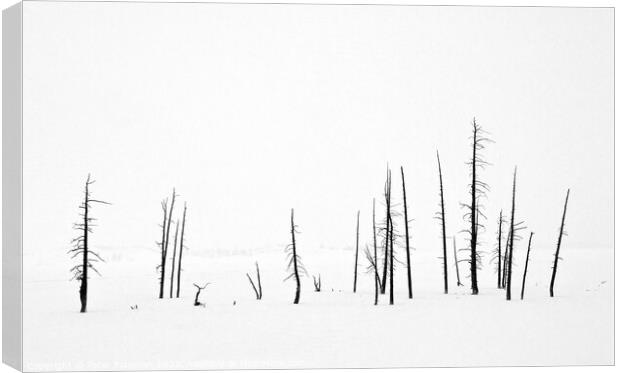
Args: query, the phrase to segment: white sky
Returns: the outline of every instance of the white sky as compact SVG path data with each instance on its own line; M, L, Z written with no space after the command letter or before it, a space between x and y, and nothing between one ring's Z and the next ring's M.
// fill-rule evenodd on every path
M28 253L66 248L73 235L71 224L76 220L84 181L89 171L97 180L93 196L112 202L114 206L94 208L100 221L93 238L95 245L112 248L153 247L159 238L160 202L176 186L181 201L188 200L187 244L195 251L247 249L286 244L289 238L289 212L294 207L302 235L298 241L305 251L317 246L349 247L355 244L355 213L361 209L362 242L370 242L372 197L381 198L386 162L393 167L394 198L401 199L399 165L405 167L413 244L419 250L439 250L440 227L433 217L438 204L435 150L439 148L443 165L449 235L466 228L458 202L467 200L470 123L474 115L495 141L485 153L492 165L481 175L492 189L486 204L489 221L485 250L490 248L500 207L508 213L513 166L518 165L516 217L536 232L534 246L551 251L556 241L566 187L571 187L565 247L613 247L613 9L263 5L60 3L25 2L24 13L24 250ZM464 234L458 244L466 246Z

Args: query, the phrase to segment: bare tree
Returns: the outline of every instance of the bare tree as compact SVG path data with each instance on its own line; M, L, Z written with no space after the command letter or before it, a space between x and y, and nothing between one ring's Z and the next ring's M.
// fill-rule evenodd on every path
M297 253L295 234L300 232L297 231L297 227L294 222L294 209L291 209L291 244L287 245L286 249L287 255L288 264L287 269L292 272L286 277L284 281L285 281L291 278L295 278L296 284L296 292L293 304L298 304L300 299L300 291L301 287L300 280L300 273L305 274L307 273L301 261L301 259Z
M456 240L454 235L453 238L453 248L455 265L457 281L457 287L459 286L463 286L463 285L460 281L459 267L458 266L459 261L457 255L456 244Z
M83 211L80 213L81 221L73 225L73 228L79 232L79 236L75 238L70 242L75 246L67 252L70 254L71 260L81 255L80 262L69 270L72 274L72 280L80 281L79 293L81 306L80 312L84 314L87 310L88 280L88 273L91 268L96 274L101 275L92 263L103 262L103 259L89 247L89 234L93 232L92 228L96 225L93 223L96 219L89 215L91 204L97 203L109 205L109 203L91 198L91 194L89 188L94 182L89 174L84 186L84 198L79 208Z
M514 218L515 214L515 200L516 180L516 176L517 170L515 166L513 177L512 199L511 218L510 222L509 239L509 244L506 248L508 257L507 269L506 292L506 300L511 300L512 271L514 242L515 230L515 222Z
M378 271L377 262L377 254L376 245L374 248L374 254L371 254L367 245L365 248L365 254L369 264L367 268L367 272L372 273L374 278L374 305L378 305L379 284L380 280Z
M443 182L441 165L440 160L439 153L437 150L437 156L439 179L440 193L440 213L439 217L441 222L442 232L443 256L443 261L444 293L448 295L448 281L447 258L447 248L446 235L445 212L444 199Z
M159 267L160 271L160 286L159 299L163 298L164 294L165 276L165 272L170 233L170 229L176 196L175 189L173 188L172 198L169 210L167 204L167 200L162 201L162 206L165 214L167 210L168 216L164 218L164 223L162 227L163 232L162 243L162 248L161 263Z
M194 283L193 285L197 288L197 292L196 293L194 302L194 306L204 306L204 304L200 302L199 303L199 298L200 292L206 288L210 283L207 283L203 286L202 287Z
M557 271L558 261L560 259L559 255L561 244L562 238L565 234L564 230L566 213L568 200L569 199L570 189L568 189L567 192L563 211L561 224L560 229L557 246L554 258L554 262L550 286L550 296L554 298L554 285Z
M390 228L389 232L390 254L389 260L390 262L390 297L389 304L392 305L394 304L394 228L391 215L390 214L389 223Z
M403 196L403 209L404 213L405 235L405 243L407 263L407 273L408 293L409 299L412 299L412 288L411 265L410 253L409 230L409 224L407 206L406 192L404 172L402 165L401 168L401 173Z
M486 133L476 122L474 117L472 124L472 155L471 160L467 163L470 167L471 176L470 193L471 200L470 204L461 204L466 210L465 218L469 220L470 226L468 231L470 235L470 273L472 294L476 295L479 291L478 286L478 278L477 273L480 260L477 250L478 242L478 231L481 225L478 219L478 215L482 207L479 202L480 198L485 196L488 189L488 185L480 180L479 175L479 171L485 168L488 164L481 155L480 152L485 148L485 144L491 140L485 137Z
M177 241L179 229L179 224L178 219L175 223L175 231L173 248L172 265L171 269L170 286L170 298L173 298L174 278L175 272L175 263L177 247Z
M511 233L512 233L509 226L508 236L507 234L504 250L503 266L502 271L502 279L501 288L504 289L506 288L506 283L508 263L508 249L510 241Z
M388 167L386 179L384 187L384 195L386 207L385 229L384 231L385 235L383 263L383 274L381 284L381 294L385 294L387 283L387 278L389 258L390 237L391 225L391 172Z
M168 198L162 200L161 205L163 213L163 222L161 226L162 230L162 238L160 243L158 243L160 247L160 256L161 260L157 268L160 274L159 281L160 288L159 289L159 299L163 298L163 293L166 259L167 255L166 250L166 228L168 223L167 219L168 209Z
M179 250L179 255L177 275L177 288L176 297L179 298L180 294L181 284L182 258L184 246L184 237L186 222L187 203L184 203L184 208L181 227L181 232Z
M504 222L503 212L501 209L498 221L497 240L497 246L494 258L497 262L497 288L500 289L502 288L502 279L503 275L502 266L502 231L503 227L502 226Z
M522 301L524 297L524 292L526 280L526 276L528 267L529 258L531 246L532 237L534 233L530 231L530 238L529 236L528 246L524 270L522 281L522 282L521 292L520 297Z
M260 275L259 266L257 262L255 262L257 279L256 284L254 282L251 277L247 272L246 275L255 293L257 301L262 299L262 288Z
M313 277L313 281L315 292L320 292L321 290L321 278L320 274L318 274L318 278L314 276Z
M378 274L377 250L377 234L376 230L375 209L375 198L373 198L373 237L374 259L374 263L376 274L376 284L380 289L382 286L381 279Z
M357 215L356 236L355 260L354 273L354 277L353 290L354 294L356 292L357 282L358 259L359 243L359 220L360 212L358 209Z

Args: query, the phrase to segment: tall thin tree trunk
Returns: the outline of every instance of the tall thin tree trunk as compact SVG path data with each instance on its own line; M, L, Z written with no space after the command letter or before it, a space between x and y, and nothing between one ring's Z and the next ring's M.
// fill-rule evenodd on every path
M437 158L439 175L440 187L440 205L441 209L440 213L441 215L442 233L443 255L443 261L444 283L444 293L448 295L448 280L447 257L447 249L446 234L445 213L444 196L443 187L443 183L441 165L438 150L437 152Z
M184 245L184 233L185 229L186 219L187 204L185 202L184 207L181 229L181 233L179 247L179 256L177 274L177 288L176 297L179 298L180 296L181 283L182 261L182 257Z
M477 148L477 140L478 130L474 121L472 156L472 173L471 194L470 219L471 223L470 244L471 249L470 258L470 270L472 294L476 295L479 292L477 278L477 222L476 215L478 210L476 205L477 201L476 195L477 187L476 173L477 169L477 164L476 166L477 158L476 154Z
M508 266L507 271L506 294L506 300L511 300L512 274L512 265L514 244L515 226L514 220L515 212L515 202L516 180L516 173L517 171L515 166L513 178L512 203L511 216L510 231L509 246L507 247L508 253Z
M531 231L528 243L528 247L526 257L525 265L522 282L521 292L520 297L522 301L524 297L524 292L526 280L526 276L528 267L529 258L531 246L532 237L534 233L532 232Z
M175 201L176 195L175 190L173 187L172 199L167 219L165 239L164 246L164 254L162 258L161 269L161 276L160 291L159 298L163 298L164 294L165 272L166 263L166 259L167 255L169 242L170 230L172 219L172 215L174 208Z
M294 301L294 304L298 304L300 299L300 279L298 271L297 257L296 248L295 234L294 213L294 209L291 209L291 229L292 243L293 257L294 271L294 275L296 282L296 293Z
M498 259L497 270L497 285L498 289L502 289L502 245L501 247L502 239L502 230L503 216L503 212L504 211L500 210L499 224L498 231Z
M390 229L389 235L390 249L390 301L390 305L394 305L394 246L393 231L394 229L392 219L390 215L390 225L389 223Z
M404 213L405 233L406 254L407 262L407 275L408 293L409 299L412 299L412 286L411 267L410 250L409 235L408 214L406 194L405 180L403 167L401 166L402 189L403 191L403 205Z
M162 299L164 294L165 270L167 253L166 252L166 230L169 223L167 219L168 199L167 201L167 197L162 203L163 217L162 231L161 250L160 276L160 281L159 298Z
M263 295L262 291L262 287L260 273L258 262L255 262L257 275L258 289L259 299L262 299L262 295Z
M173 298L174 281L175 269L175 263L177 247L177 240L179 228L179 224L178 219L175 224L175 231L173 249L173 253L171 270L170 285L170 293L168 297Z
M359 220L360 212L358 209L357 215L356 236L355 260L354 275L353 290L354 294L356 292L357 280L358 261L359 243Z
M88 214L89 202L89 192L90 174L85 185L84 213L83 228L83 251L82 274L80 288L79 292L80 296L81 307L80 312L84 314L87 310L87 302L88 280L88 251L89 253L88 244L89 222Z
M564 229L566 213L568 200L569 199L570 189L568 189L567 192L563 211L561 224L556 251L555 254L551 280L550 287L550 296L554 298L554 286L557 270L559 255Z
M508 266L508 249L510 241L511 231L509 227L509 231L506 240L504 250L503 268L502 273L502 289L505 289L506 287L507 270Z
M384 193L385 197L386 207L386 219L385 244L383 268L383 273L381 285L381 294L385 294L387 283L388 260L389 254L389 238L391 215L391 208L390 203L391 195L391 172L388 167L387 173Z
M457 287L463 285L460 280L460 276L458 263L459 263L457 255L456 244L456 240L454 235L453 237L453 248L455 265L457 281Z

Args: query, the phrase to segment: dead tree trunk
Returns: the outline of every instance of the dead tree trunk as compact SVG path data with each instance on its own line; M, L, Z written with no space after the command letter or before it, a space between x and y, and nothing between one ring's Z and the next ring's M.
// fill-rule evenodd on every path
M405 238L407 265L407 273L408 289L408 293L409 299L412 299L412 285L411 268L410 249L409 236L408 213L407 206L406 191L404 173L403 167L401 165L401 176L402 180L403 200L404 218L405 228Z
M176 297L178 298L180 297L181 281L182 263L182 259L184 244L184 234L186 222L186 217L187 205L185 202L184 208L181 227L181 231L179 249L179 256L177 274L177 288Z
M568 200L569 199L570 189L568 189L567 192L563 211L562 218L558 240L557 246L554 258L554 263L553 267L551 280L550 285L550 296L554 298L554 285L556 276L560 250L562 238L564 234L564 229L566 213Z
M381 285L381 294L385 294L386 289L388 268L389 246L389 237L391 217L391 172L388 167L387 173L386 180L384 188L384 194L386 206L385 231L385 246L384 250L383 273Z
M390 225L389 223L390 229L389 235L390 249L390 301L390 305L394 305L394 239L393 235L394 233L394 229L392 219L390 215Z
M259 299L262 299L263 294L262 289L262 285L261 280L259 267L257 262L255 263L256 265L257 278L259 294Z
M82 251L83 256L82 261L82 272L80 290L80 297L81 307L80 312L85 313L87 309L87 299L88 277L89 260L88 259L88 241L89 225L90 219L88 216L89 202L88 204L89 196L89 192L90 174L85 185L85 196L83 204L84 213L83 216L83 240L84 248Z
M528 267L529 258L531 246L532 237L534 233L532 232L531 231L528 243L528 247L527 251L525 264L522 282L521 292L520 297L522 301L524 297L524 292L526 280L526 276Z
M161 261L158 267L160 274L159 283L160 281L159 295L159 299L163 298L165 271L167 253L166 252L166 230L168 223L167 218L168 204L168 200L166 197L161 203L162 208L163 212L162 235L160 252L161 254Z
M453 248L455 265L457 281L457 287L459 286L463 286L463 285L460 281L460 276L458 262L459 264L458 256L457 258L456 241L455 236L453 236Z
M257 261L255 264L256 267L257 283L255 284L251 277L247 272L246 275L255 293L257 301L262 299L262 287L261 283L259 267Z
M506 284L508 261L508 249L510 241L510 237L512 232L509 229L504 248L504 257L503 261L502 278L502 284L501 288L504 289L506 288Z
M159 296L160 300L164 295L165 275L166 259L168 250L169 242L170 230L172 219L172 215L174 208L175 201L176 195L174 187L173 189L172 198L170 208L168 211L168 216L166 220L165 235L163 247L163 251L161 268L160 292Z
M502 233L503 215L503 211L500 209L500 213L498 225L498 239L497 246L498 244L497 253L497 288L500 289L502 288L502 244L501 246L502 240Z
M439 154L437 150L437 157L439 177L440 187L440 215L442 230L443 257L444 293L448 295L448 280L447 257L447 246L446 235L445 212L444 197L443 186L443 182L441 166Z
M355 260L354 273L353 291L355 294L356 290L357 284L358 262L359 240L359 220L360 212L358 209L357 215L356 236Z
M206 288L210 283L207 283L202 287L194 283L193 285L197 288L197 291L195 297L194 306L203 306L204 304L200 302L199 303L199 298L200 292Z
M475 295L479 293L477 271L478 267L479 255L477 251L478 239L478 229L480 225L478 217L481 207L479 204L479 198L485 196L486 192L488 188L487 184L481 181L478 174L479 169L484 168L488 163L482 157L479 152L485 148L484 144L490 140L484 136L484 132L481 127L477 124L474 117L472 124L472 157L470 162L468 162L471 168L471 178L470 193L471 201L469 205L465 205L469 219L470 226L469 230L470 236L470 273L472 294Z
M473 140L472 171L471 196L471 215L470 219L471 223L471 230L470 245L471 249L470 260L470 266L471 284L472 294L478 294L477 273L477 226L475 220L475 213L477 210L476 204L477 200L476 195L476 161L477 157L476 154L477 148L476 144L477 138L477 132L478 130L474 120Z
M72 267L69 271L73 274L72 278L80 282L79 294L81 307L79 312L83 313L87 312L88 288L88 273L91 268L95 273L100 274L92 263L99 262L103 262L103 259L95 252L89 248L89 233L92 233L92 229L93 225L90 223L96 219L89 216L91 203L109 204L109 203L91 198L89 187L94 183L89 174L85 183L84 190L84 198L82 204L78 207L83 211L81 214L81 222L74 224L73 228L81 234L71 241L75 246L67 252L70 254L71 260L81 255L80 263Z
M177 247L177 241L179 228L179 224L178 219L175 224L175 231L173 249L173 253L171 270L170 285L170 298L173 298L174 281L175 269L175 263Z
M294 302L294 304L298 304L300 299L300 291L301 287L300 282L300 272L306 273L305 269L297 253L296 241L295 237L295 233L299 233L296 230L297 227L294 222L294 209L291 209L291 244L287 245L288 265L288 269L292 271L286 279L285 277L285 281L291 278L295 278L296 284L296 292Z
M313 277L313 282L315 290L315 292L320 292L321 290L321 277L319 273L318 278L314 276Z
M507 248L508 252L507 274L506 289L506 300L511 300L512 270L513 250L514 246L515 224L514 220L515 212L515 201L516 179L516 166L515 168L513 177L512 200L511 216L510 227L510 231L509 244Z
M381 287L381 279L379 276L377 265L377 242L376 231L375 210L375 200L373 197L373 244L374 252L375 282L375 287Z

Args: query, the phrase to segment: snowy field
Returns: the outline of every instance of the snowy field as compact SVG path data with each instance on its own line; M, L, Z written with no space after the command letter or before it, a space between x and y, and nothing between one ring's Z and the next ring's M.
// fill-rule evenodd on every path
M497 289L492 265L485 258L479 296L470 296L466 262L460 265L463 287L456 287L453 257L449 260L450 292L444 296L438 246L414 250L413 255L414 300L407 299L405 267L397 267L395 306L388 306L388 295L381 296L379 306L374 306L372 277L364 272L367 263L360 249L360 274L357 294L352 293L353 250L298 247L310 275L321 273L323 291L314 293L312 278L302 278L301 304L293 306L294 282L282 282L286 275L283 249L279 247L250 251L199 256L190 251L185 255L181 299L157 299L158 286L155 266L159 255L156 250L136 249L101 249L108 262L101 266L103 277L95 277L89 283L89 313L79 314L78 283L67 281L66 263L49 259L63 252L47 252L49 256L25 257L24 308L24 370L99 370L273 368L459 366L613 364L614 331L613 306L613 251L601 249L564 250L558 272L555 299L547 296L553 249L533 246L524 301L519 300L526 245L522 241L516 249L513 301L507 303L503 291ZM264 296L260 302L256 299L244 272L254 275L254 260L260 263ZM193 307L194 283L212 282L200 296L206 307Z

